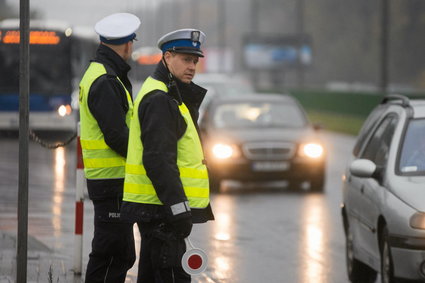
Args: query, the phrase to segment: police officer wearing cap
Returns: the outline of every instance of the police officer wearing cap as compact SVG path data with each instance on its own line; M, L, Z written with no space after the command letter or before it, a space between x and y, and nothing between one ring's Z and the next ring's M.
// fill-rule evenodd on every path
M201 31L193 29L181 29L164 35L158 42L158 47L163 51L163 56L152 75L146 79L135 101L133 118L131 122L124 188L124 194L121 217L138 223L142 238L139 259L138 282L191 282L191 278L182 268L181 259L185 249L184 239L191 233L193 223L203 223L214 219L209 200L209 188L208 175L197 127L198 109L206 93L205 89L192 82L199 58L204 56L201 47L206 35Z
M117 13L106 17L95 24L95 31L100 35L100 43L94 60L92 60L80 83L80 123L81 133L80 137L83 156L85 174L89 196L94 206L94 236L92 240L92 247L86 272L85 282L109 282L113 283L125 282L127 272L133 265L135 261L135 250L132 223L124 222L120 219L120 208L122 201L123 187L125 172L125 158L127 154L130 121L133 112L132 87L127 75L130 69L126 61L130 58L137 30L140 25L140 19L134 15L126 13Z

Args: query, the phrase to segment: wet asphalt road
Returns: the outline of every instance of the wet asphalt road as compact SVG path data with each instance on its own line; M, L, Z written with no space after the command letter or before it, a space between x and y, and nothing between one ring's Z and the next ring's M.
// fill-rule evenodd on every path
M296 283L337 283L348 282L345 271L344 238L340 216L341 178L348 155L354 142L353 137L324 132L323 136L328 148L328 167L325 193L292 192L282 189L260 187L247 189L243 186L225 182L226 193L213 195L211 201L216 220L205 224L195 225L191 238L194 245L205 250L209 257L209 264L206 272L192 281L201 282L263 283L275 282ZM29 168L29 218L28 231L29 235L42 243L53 253L61 255L67 264L64 268L69 270L72 266L74 246L76 146L74 142L66 147L53 150L43 148L38 144L30 141L29 150L30 161ZM18 138L1 136L0 141L0 231L15 234L17 229L18 153ZM90 201L86 199L84 221L83 271L88 258L92 229L93 212ZM127 282L135 282L137 270L136 265L129 273ZM140 244L140 238L136 232L136 245Z

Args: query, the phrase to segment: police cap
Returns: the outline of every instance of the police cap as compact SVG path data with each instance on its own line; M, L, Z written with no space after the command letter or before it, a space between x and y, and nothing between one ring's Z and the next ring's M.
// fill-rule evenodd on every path
M204 33L200 30L187 28L188 29L181 29L168 33L161 37L158 41L158 46L164 54L167 51L172 51L172 52L193 54L200 57L204 57L202 50L200 48L206 37Z
M96 33L98 33L102 42L109 44L118 45L126 43L131 40L134 40L136 37L135 31L138 29L141 23L138 17L132 14L128 13L116 13L105 17L96 23L95 28Z

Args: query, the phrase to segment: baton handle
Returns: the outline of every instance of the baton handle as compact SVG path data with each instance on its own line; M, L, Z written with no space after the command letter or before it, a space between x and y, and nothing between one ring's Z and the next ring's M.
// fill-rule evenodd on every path
M193 249L195 248L191 242L189 238L190 237L186 237L184 240L186 245L186 250Z

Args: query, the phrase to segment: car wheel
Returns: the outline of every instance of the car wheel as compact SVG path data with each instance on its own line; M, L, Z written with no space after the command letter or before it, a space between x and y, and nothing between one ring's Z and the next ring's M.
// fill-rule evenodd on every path
M381 244L382 244L381 257L381 282L384 283L393 283L397 282L393 274L393 264L390 247L388 241L388 231L387 227L384 227L382 235Z
M361 262L354 257L354 249L353 236L351 231L349 225L347 225L346 238L346 262L347 272L350 282L355 283L374 283L377 277L377 272L365 264Z

